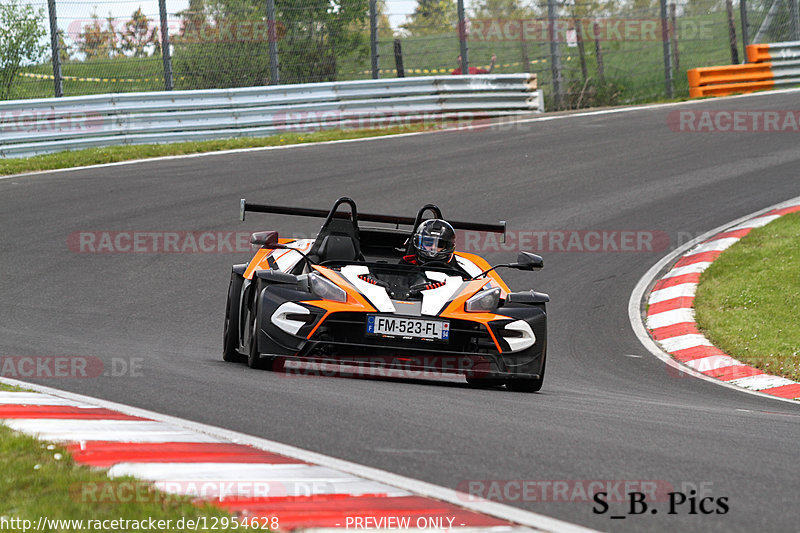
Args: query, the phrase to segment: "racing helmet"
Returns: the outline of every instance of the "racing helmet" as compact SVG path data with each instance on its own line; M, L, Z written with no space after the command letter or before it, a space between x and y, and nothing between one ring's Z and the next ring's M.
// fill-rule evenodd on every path
M450 261L455 250L456 242L456 235L452 226L444 220L438 219L429 219L420 224L413 235L413 245L416 251L417 260L422 263L432 261L439 261L446 262Z

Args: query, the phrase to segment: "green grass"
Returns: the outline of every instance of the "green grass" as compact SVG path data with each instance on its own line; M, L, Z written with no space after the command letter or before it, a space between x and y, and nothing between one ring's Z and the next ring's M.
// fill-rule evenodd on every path
M0 391L17 392L29 392L29 389L25 389L21 387L14 385L8 385L4 383L0 383Z
M62 64L63 90L65 96L127 92L159 91L164 90L162 61L160 57L136 58L120 57L112 59L85 61L72 61ZM48 98L54 96L54 83L52 79L40 79L24 76L15 86L10 99ZM24 73L52 76L53 72L51 63L23 68Z
M0 517L31 520L34 528L40 517L66 520L73 519L112 520L116 519L137 520L152 518L156 520L171 520L172 526L163 530L182 531L188 528L175 528L179 519L196 519L206 516L209 524L214 520L226 520L230 515L209 505L195 505L187 498L153 491L144 483L128 477L109 480L104 471L76 464L65 450L59 446L40 441L32 437L15 433L5 426L0 425L0 493L4 496L0 501ZM44 531L82 531L74 525L70 526L43 528Z
M28 172L41 171L156 157L198 153L243 148L286 145L390 135L429 130L430 125L414 124L408 126L382 129L346 130L336 130L306 133L294 133L258 138L244 138L165 144L155 144L128 146L115 146L54 153L27 158L0 158L0 175L10 175ZM442 127L448 126L445 122Z
M181 531L189 529L176 527L179 519L206 519L207 524L227 520L230 515L207 504L195 505L188 497L165 494L154 490L148 483L128 477L109 479L104 471L76 464L69 453L60 446L17 433L0 423L0 495L0 517L29 520L35 525L41 516L57 520L83 519L102 520L128 519L140 521L144 519L171 520L172 526L164 530ZM26 388L0 383L0 391L29 392ZM73 522L72 526L44 528L43 531L81 531ZM0 529L9 529L0 522Z
M733 357L768 373L800 381L800 263L800 212L782 217L764 227L755 229L744 238L723 253L702 275L695 299L696 318L700 328L715 345Z

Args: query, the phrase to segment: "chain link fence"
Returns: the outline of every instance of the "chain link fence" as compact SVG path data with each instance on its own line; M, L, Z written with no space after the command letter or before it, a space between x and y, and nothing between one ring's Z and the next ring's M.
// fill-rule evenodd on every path
M464 6L465 20L459 22L457 0L32 0L3 0L4 5L34 8L45 50L37 56L24 58L13 72L0 99L36 98L75 94L217 88L461 73L463 49L470 74L536 72L549 110L643 102L688 96L686 69L744 61L744 43L800 40L798 0L696 0L467 0ZM52 39L50 27L58 28L57 39ZM55 62L52 44L58 46Z

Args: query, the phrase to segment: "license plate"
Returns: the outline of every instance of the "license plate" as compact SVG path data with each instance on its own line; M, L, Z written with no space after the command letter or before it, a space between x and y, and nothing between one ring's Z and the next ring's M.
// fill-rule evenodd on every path
M449 322L441 320L429 320L405 317L401 317L380 315L368 315L367 322L367 334L409 338L416 338L430 340L449 341Z

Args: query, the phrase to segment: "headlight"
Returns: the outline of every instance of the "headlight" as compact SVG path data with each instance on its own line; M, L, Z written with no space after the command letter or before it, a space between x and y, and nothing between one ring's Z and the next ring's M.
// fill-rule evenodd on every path
M494 310L498 306L501 292L500 288L495 288L493 289L480 291L467 300L465 306L466 312L486 312Z
M347 299L346 292L323 276L312 272L308 277L311 292L323 299L345 303Z

